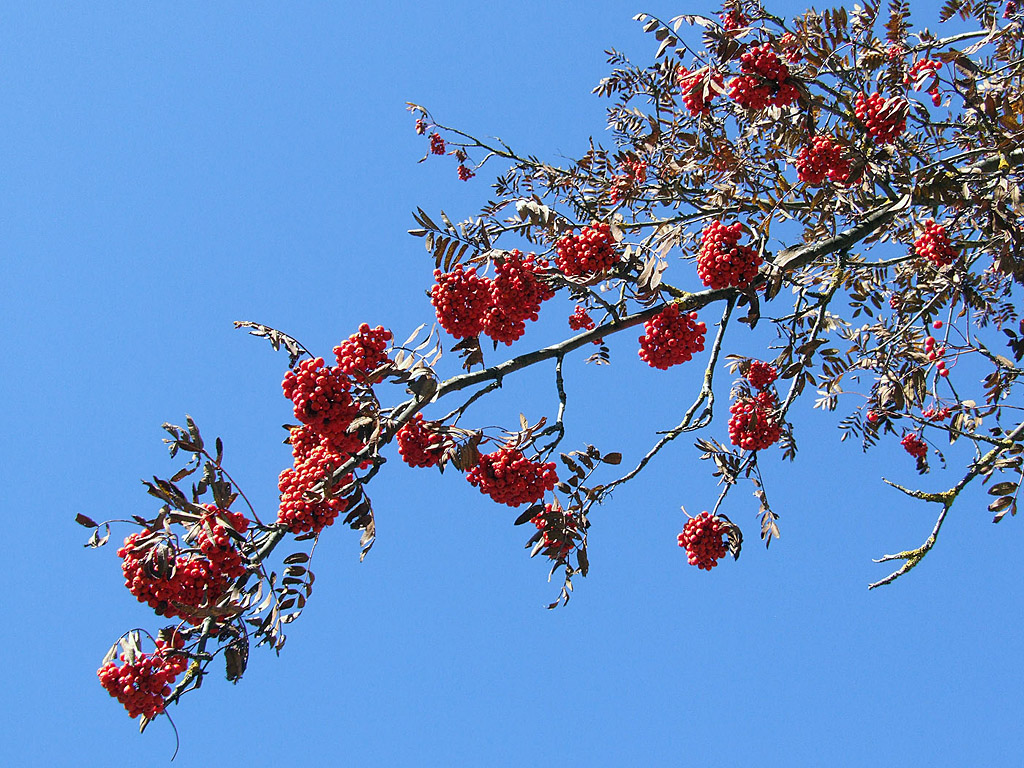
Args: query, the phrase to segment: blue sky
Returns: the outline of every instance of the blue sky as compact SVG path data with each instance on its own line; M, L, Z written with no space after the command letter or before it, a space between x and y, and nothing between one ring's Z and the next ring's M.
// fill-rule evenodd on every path
M392 327L400 338L433 315L426 296L434 264L407 231L415 206L467 217L488 197L491 168L463 184L448 159L416 164L426 149L403 105L410 100L428 106L439 120L554 160L581 153L590 134L603 138L603 108L590 90L606 72L603 49L612 45L646 62L654 49L631 15L699 10L666 3L392 4L387 11L329 3L39 3L12 3L0 12L0 239L7 338L2 351L5 615L1 636L8 660L0 707L9 765L163 765L175 749L171 729L158 721L143 736L94 677L105 651L123 630L160 624L123 589L114 547L86 551L75 513L101 518L154 513L138 479L171 473L159 424L193 414L208 437L223 436L229 468L249 495L272 518L278 473L291 461L280 427L291 415L279 387L287 358L231 327L240 318L276 325L323 354L364 322ZM807 404L792 411L801 452L793 465L765 456L765 479L783 534L767 553L757 541L756 503L739 487L725 510L747 533L743 556L706 574L688 566L675 540L685 518L713 505L717 491L691 442L681 439L591 518L590 571L567 608L544 611L558 590L522 548L527 533L458 476L408 469L395 455L369 490L377 515L378 543L362 565L354 532L330 529L316 550L314 596L279 658L261 649L236 687L214 676L172 712L183 740L175 765L257 765L299 760L305 765L520 765L524 763L762 765L1008 764L1021 753L1020 582L1015 578L1022 547L1018 520L992 527L980 488L963 494L927 561L899 584L869 593L865 585L889 572L870 558L920 544L934 522L934 509L908 503L878 478L914 483L913 463L894 440L864 456ZM638 361L632 333L612 341L613 366L567 362L569 448L591 442L635 461L690 401L699 366L655 372ZM475 413L480 422L510 424L554 412L553 387L549 370L523 375ZM560 296L525 342L561 334L572 305ZM766 337L737 338L725 351L753 353ZM953 477L937 472L922 482L930 489L949 487ZM712 433L726 438L721 412Z

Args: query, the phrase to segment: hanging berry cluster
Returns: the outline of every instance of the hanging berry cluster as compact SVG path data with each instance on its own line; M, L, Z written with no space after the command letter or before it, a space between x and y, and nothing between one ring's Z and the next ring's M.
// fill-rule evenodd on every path
M514 249L496 263L495 278L491 281L490 307L485 316L483 332L494 340L509 345L520 338L525 332L525 320L536 321L542 302L554 297L554 290L540 277L540 273L548 264L543 261L538 261L533 253L524 257L520 251Z
M277 521L286 526L287 530L297 534L311 531L315 533L332 524L347 507L346 501L339 497L318 498L308 492L328 475L346 463L349 457L332 451L323 444L312 447L305 456L297 457L293 467L286 469L280 474L278 484L280 499ZM353 475L346 475L340 483L344 485L351 481Z
M658 315L644 323L645 333L639 339L639 356L652 367L664 370L671 366L691 360L694 354L704 350L706 329L705 324L697 321L697 313L682 314L677 304L668 304Z
M504 446L497 451L480 456L479 463L466 473L468 482L498 503L514 507L524 504L539 501L545 493L552 490L558 481L555 464L528 460L518 449L509 446Z
M914 244L914 251L917 256L927 258L935 267L939 268L952 264L956 256L956 252L952 245L944 227L938 224L932 219L928 219L923 224L923 231Z
M185 656L174 652L173 646L158 638L156 642L156 652L152 654L139 653L130 658L127 654L121 653L118 659L123 663L119 665L111 659L97 671L102 687L122 704L133 719L141 715L151 720L165 710L165 698L171 694L174 681L187 667L188 661ZM175 634L177 649L182 646L181 638Z
M611 269L620 260L613 247L613 240L609 224L599 223L588 227L584 227L579 235L571 234L565 235L556 242L556 266L561 273L569 277L599 275Z
M732 79L729 84L729 95L738 105L754 111L760 111L769 106L783 107L796 102L799 97L799 92L789 73L788 66L780 60L768 44L760 46L752 46L741 55L740 69L742 74Z
M907 453L919 461L923 460L927 456L928 450L927 444L915 433L909 432L904 434L901 440L901 444Z
M536 321L542 302L554 296L554 291L540 276L548 265L533 254L523 255L519 250L513 250L496 261L494 280L476 274L476 267L465 270L461 264L447 274L435 269L435 284L430 291L431 299L439 324L454 338L469 338L484 333L496 341L511 344L525 334L525 321Z
M704 285L716 289L734 287L745 288L756 278L762 258L750 245L738 245L742 232L742 225L738 222L728 226L719 221L712 221L702 231L701 245L697 260L697 272Z
M550 559L556 561L564 560L573 549L576 541L580 539L578 524L572 515L565 510L557 502L545 504L544 509L530 520L541 533L542 548L541 552Z
M738 9L731 9L724 13L719 15L723 28L727 32L732 32L745 27L748 23L748 20L742 12Z
M793 63L799 63L803 58L803 49L797 37L794 34L786 32L779 40L778 44L788 62Z
M730 408L731 417L728 424L731 443L745 450L755 451L768 448L780 439L782 428L775 414L778 404L774 391L765 390L752 397L739 397Z
M249 526L249 520L241 513L220 509L210 504L204 504L203 507L209 510L199 521L195 537L195 544L210 563L213 571L229 579L234 579L243 575L246 571L243 557L237 548L237 543Z
M591 317L586 309L580 305L576 305L573 315L569 316L568 323L571 330L591 330L596 327L596 323Z
M678 536L678 545L686 549L689 563L709 572L728 551L728 541L729 523L705 511L687 521L682 532Z
M173 538L163 533L145 529L126 538L117 553L121 559L126 588L141 602L148 604L158 615L181 618L193 624L201 623L203 619L198 610L216 604L228 589L229 581L245 573L244 561L236 547L235 536L241 536L250 523L241 513L232 513L206 505L209 510L188 535L196 547L181 552Z
M430 150L432 154L439 155L444 155L446 151L445 141L438 133L432 133L429 138L430 142Z
M778 372L774 365L758 360L752 360L745 375L747 380L751 386L760 391L765 389L776 381L778 377Z
M435 283L430 292L431 299L439 324L452 336L457 339L473 337L481 333L485 324L485 318L490 305L490 280L478 275L475 267L464 271L463 265L458 265L451 271L443 274L440 269L434 271Z
M333 450L339 453L353 453L361 448L362 444L357 435L349 432L348 428L359 413L359 407L350 394L351 378L339 367L326 367L323 358L305 359L294 370L286 372L282 385L285 396L293 402L294 415Z
M887 100L876 91L869 96L860 91L855 98L855 116L864 123L871 138L875 144L882 144L891 143L904 132L908 110L908 104L906 100L895 96Z
M923 59L914 63L909 70L904 80L905 84L911 86L916 90L926 90L929 94L934 106L941 106L941 95L939 91L938 71L942 68L942 64L939 60Z
M831 136L821 135L814 138L811 144L802 148L797 158L796 166L799 180L813 186L821 185L826 178L837 184L844 184L849 180L850 172L850 162L843 158L843 150Z
M392 333L381 326L371 329L367 323L362 323L357 332L334 348L339 370L349 375L364 378L388 360L386 349L392 338Z
M711 113L710 102L724 91L724 82L722 74L704 67L691 73L686 67L680 67L677 74L677 81L681 90L683 103L692 116L696 116Z
M451 441L447 440L444 435L431 427L432 422L425 422L422 415L418 412L413 419L405 424L396 435L399 453L407 464L412 467L434 467L439 463L445 451L451 445Z
M610 192L610 199L613 204L629 199L634 196L638 186L642 185L647 179L647 163L637 160L627 159L620 163L620 173L613 177Z

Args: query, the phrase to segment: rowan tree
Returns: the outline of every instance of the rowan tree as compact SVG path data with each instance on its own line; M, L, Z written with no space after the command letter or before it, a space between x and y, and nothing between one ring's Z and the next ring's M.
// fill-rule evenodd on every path
M379 472L436 470L463 477L522 526L529 554L548 561L564 583L551 608L569 601L574 580L588 573L587 531L614 489L637 478L670 444L687 435L721 487L716 500L684 500L692 507L709 507L682 523L678 541L691 565L711 571L727 553L739 557L743 528L752 517L766 546L780 535L780 511L771 507L758 459L764 450L795 458L799 428L789 417L797 398L813 398L816 409L841 413L840 434L865 450L898 441L921 476L938 467L948 479L894 490L938 510L934 526L919 546L879 558L898 566L870 587L889 584L914 569L932 548L961 491L975 481L988 486L994 523L1016 512L1024 439L1019 389L1024 330L1018 307L1024 267L1020 181L1024 155L1024 35L1015 2L948 0L938 32L914 28L906 0L780 18L754 0L734 0L710 16L635 17L656 43L650 64L638 67L611 49L611 72L593 91L607 100L611 147L592 141L577 160L555 164L444 124L421 105L408 104L428 162L450 163L458 179L475 184L497 171L479 211L456 222L435 205L417 209L411 234L426 246L427 322L407 337L365 323L323 356L283 331L250 321L235 324L289 354L282 385L292 459L278 478L279 510L258 512L228 474L220 438L209 448L191 417L184 427L164 424L171 456L186 459L178 473L145 483L157 503L152 517L119 522L137 525L117 551L129 591L165 620L149 651L140 630L123 634L102 662L100 682L144 725L201 683L219 656L231 681L242 677L251 646L283 647L285 626L299 617L312 592L311 556L325 528L345 526L360 532L360 560L375 543L375 514L368 495ZM576 404L566 394L564 362L584 356L594 372L602 365L701 368L700 384L683 403L660 404L665 425L642 455L625 456L566 433L565 412ZM472 406L521 371L536 366L552 371L552 410L500 428L474 425ZM563 340L531 346L530 325L541 313L565 315ZM622 332L634 338L638 359L614 359L604 340ZM756 331L769 340L757 358L730 353L730 347ZM97 547L109 540L112 525L79 515Z

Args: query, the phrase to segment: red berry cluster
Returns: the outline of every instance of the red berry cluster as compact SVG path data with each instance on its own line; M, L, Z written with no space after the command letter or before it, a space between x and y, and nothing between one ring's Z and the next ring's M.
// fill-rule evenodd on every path
M763 390L774 382L778 376L778 372L774 365L758 360L752 360L746 373L746 377L751 386L758 390Z
M677 81L681 90L683 103L692 116L710 113L710 102L722 92L724 83L722 75L714 70L709 73L708 68L702 68L691 73L686 67L680 67L677 76Z
M769 105L781 107L794 103L799 98L799 93L789 74L788 66L781 61L769 45L751 47L741 55L741 75L734 78L729 85L729 96L741 106L756 111L765 109Z
M707 512L703 512L687 521L682 532L678 536L678 545L686 549L689 563L703 570L710 570L717 565L718 560L725 556L728 550L728 537L729 523Z
M466 477L470 483L492 498L496 502L514 507L522 504L535 502L542 498L545 492L552 490L558 481L554 463L550 462L546 463L529 460L517 449L505 445L496 452L481 455L479 463L467 472Z
M596 327L596 323L590 316L586 309L580 305L576 305L574 313L568 320L569 325L572 330L591 330Z
M544 261L538 261L533 253L524 257L520 251L514 249L496 263L496 274L490 286L490 308L485 317L483 332L496 341L510 344L525 334L525 320L536 321L542 302L554 297L554 290L541 278L540 273L548 264Z
M697 322L697 312L683 314L677 304L669 304L657 315L645 323L645 334L639 338L640 347L639 356L652 367L664 370L673 365L689 361L693 354L704 350L706 327L703 322Z
M914 243L914 251L917 256L926 258L938 268L952 264L956 256L956 252L952 246L949 238L944 227L938 224L932 219L928 219L923 224L923 232Z
M302 459L296 459L294 466L283 471L279 477L280 501L277 520L285 525L291 533L302 533L308 531L318 532L332 524L339 514L345 510L347 505L343 499L335 497L322 500L307 498L307 492L328 474L345 463L346 457L330 451L325 445L317 445ZM347 476L340 482L343 486L352 476Z
M784 52L785 58L791 63L799 63L803 58L803 52L797 37L791 33L786 33L779 39L779 46Z
M434 430L423 419L422 414L417 413L412 421L408 422L395 434L399 452L405 462L412 467L432 467L438 464L444 452L452 444L444 435Z
M890 143L904 132L908 107L906 100L896 97L887 100L876 91L869 96L860 91L857 95L855 102L855 114L866 126L869 134L875 144L883 144Z
M460 163L457 168L458 178L463 181L467 181L472 178L477 174L473 171L464 164Z
M347 375L364 377L387 361L386 348L392 337L392 332L380 326L371 329L367 323L362 323L357 332L334 348L339 369Z
M900 60L906 53L906 49L904 45L900 43L892 43L886 47L886 55L889 61L896 62Z
M537 529L543 532L543 547L542 552L549 558L556 561L563 560L571 551L575 545L575 541L580 538L576 520L556 503L544 505L544 510L533 517L531 521Z
M565 276L595 275L602 273L612 268L620 260L613 247L613 240L609 224L599 223L589 227L584 227L579 235L571 234L563 236L556 243L556 266Z
M724 31L731 32L743 28L748 24L748 20L740 10L736 9L730 9L727 13L719 14Z
M415 130L418 135L423 135L426 130L426 126L425 122L422 118L418 118L415 122Z
M285 396L292 400L294 416L301 422L306 425L336 452L354 453L361 448L362 444L357 435L348 432L348 428L360 411L350 394L351 380L340 367L326 367L323 358L303 360L294 371L286 372L282 385Z
M924 351L929 361L936 362L936 372L939 376L944 377L948 376L948 370L945 362L942 358L946 351L945 346L936 346L936 339L929 335L924 339Z
M620 164L621 174L614 176L610 193L610 197L613 204L630 197L638 185L643 184L647 177L647 163L637 160L631 160L627 159Z
M921 414L923 418L936 422L944 421L949 418L952 412L949 407L930 407L923 410Z
M746 287L756 278L762 259L750 245L738 245L742 232L742 225L738 222L728 227L719 221L713 221L706 225L702 232L701 245L697 260L697 272L704 285L716 289L732 287Z
M487 278L477 275L475 267L465 271L461 264L450 272L442 273L439 269L434 271L435 283L430 292L431 299L439 324L451 335L456 338L466 338L476 336L484 329L486 314L491 305L491 285Z
M937 72L942 67L942 62L937 60L923 59L914 63L905 77L904 84L913 86L915 90L921 90L924 85L929 84L925 89L931 97L934 106L939 106L941 102Z
M240 535L246 531L249 525L248 519L241 513L221 509L209 504L203 505L209 512L200 519L195 537L195 544L210 563L214 572L230 579L238 578L246 572L243 556L237 549L235 534Z
M912 456L920 461L926 457L928 451L927 444L916 434L912 432L908 432L902 438L901 443L904 449Z
M141 715L151 720L165 710L165 698L172 693L172 686L177 676L186 669L188 662L186 655L171 652L163 641L156 640L157 650L154 654L138 653L132 661L127 661L125 653L120 655L121 666L112 660L99 669L97 673L103 688L123 705L133 719Z
M849 161L843 158L843 148L830 136L822 135L814 138L811 144L802 148L798 156L796 165L799 180L810 185L821 185L826 178L838 184L845 184L849 179L851 169Z
M777 400L774 392L766 390L758 393L754 398L745 397L737 399L730 408L731 417L728 426L731 443L745 450L756 451L770 447L781 438L781 426L774 413L777 406Z
M127 537L117 554L121 559L126 588L141 602L146 603L159 615L182 618L193 624L201 623L203 618L188 610L214 604L227 589L227 581L205 557L194 554L181 554L163 537L153 536L151 531L144 530Z
M438 133L432 133L430 136L430 150L432 154L439 155L444 155L446 150L445 141Z

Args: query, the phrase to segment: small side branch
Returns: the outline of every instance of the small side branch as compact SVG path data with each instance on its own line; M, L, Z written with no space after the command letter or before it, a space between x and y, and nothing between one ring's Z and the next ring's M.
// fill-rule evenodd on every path
M726 305L705 371L701 389L696 400L687 411L679 425L665 433L662 437L640 461L632 471L605 486L601 491L606 492L638 475L666 444L685 432L701 429L709 423L713 415L714 396L712 387L714 372L721 350L725 331L732 311L735 305L735 297L730 297ZM706 405L698 422L694 425L692 421L697 411L702 405Z
M869 585L869 590L892 582L914 568L934 546L945 519L961 491L975 478L986 471L1002 452L1010 449L1024 433L1024 422L1020 422L1000 443L975 462L964 476L954 487L942 492L928 492L907 488L883 478L885 482L908 496L922 501L942 504L942 509L937 518L930 535L921 546L915 549L884 556L874 561L879 563L902 560L904 565L883 579Z

